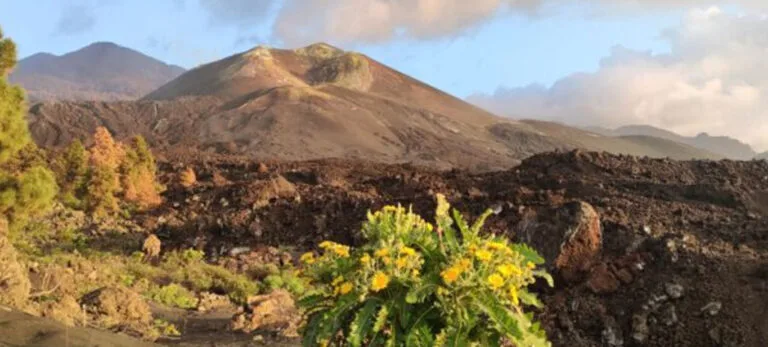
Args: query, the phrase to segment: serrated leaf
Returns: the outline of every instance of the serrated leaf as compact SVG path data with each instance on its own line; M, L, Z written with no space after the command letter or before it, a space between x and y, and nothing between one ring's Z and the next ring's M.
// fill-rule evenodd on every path
M470 230L473 236L475 236L479 235L480 231L488 217L493 213L493 210L489 209L487 209L473 224Z
M436 291L437 287L434 281L426 280L411 288L408 292L406 296L406 303L411 304L421 303L428 297Z
M518 292L518 296L522 303L533 306L539 308L543 307L543 305L535 295L531 293L524 289L523 289Z
M356 347L361 346L363 340L372 332L372 328L374 324L375 314L379 304L376 300L368 300L357 313L350 326L349 335L347 339L351 346Z
M512 250L522 255L527 262L531 262L534 264L539 265L545 263L545 259L539 255L537 251L527 245L523 244L514 244L510 246Z
M522 331L517 318L513 316L505 306L500 302L496 296L492 294L488 295L477 295L473 294L471 296L476 306L489 317L490 320L495 323L500 332L509 336L522 336Z

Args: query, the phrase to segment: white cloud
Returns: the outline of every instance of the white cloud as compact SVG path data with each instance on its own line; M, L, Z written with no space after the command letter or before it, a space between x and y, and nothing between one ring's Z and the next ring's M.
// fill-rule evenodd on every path
M559 80L550 88L535 86L520 88L501 88L492 95L472 95L468 99L497 113L520 118L535 118L553 120L576 125L596 125L612 127L630 124L648 124L661 127L687 135L694 135L700 132L732 136L753 145L757 150L768 150L768 47L768 21L764 16L752 15L735 16L714 8L690 10L679 27L665 31L664 36L671 43L671 54L657 55L616 47L610 56L604 59L597 72L575 74Z
M768 0L716 0L712 1L690 0L475 0L471 1L465 0L199 0L200 5L209 13L212 24L234 26L246 31L267 21L272 21L272 37L289 46L297 46L319 41L330 41L341 44L386 42L395 38L432 39L459 35L498 16L513 14L534 15L545 15L559 12L567 5L578 5L589 13L603 15L630 14L645 10L659 10L697 6L708 3L737 5L747 10L768 10ZM277 17L272 19L272 9L277 9Z
M460 33L498 14L512 11L532 11L538 7L540 0L371 0L364 1L355 0L286 0L274 25L274 34L288 45L294 46L316 41L331 40L341 43L366 42L383 42L399 36L421 39L430 39Z

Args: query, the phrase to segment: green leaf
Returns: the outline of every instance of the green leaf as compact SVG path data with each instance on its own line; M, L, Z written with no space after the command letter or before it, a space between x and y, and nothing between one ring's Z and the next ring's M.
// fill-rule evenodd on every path
M529 292L525 289L521 289L518 293L519 298L524 304L533 306L538 308L542 308L544 306L543 305L535 295Z
M423 302L424 300L435 292L437 288L437 280L434 278L424 280L409 290L406 296L406 303L410 304L414 304ZM435 275L430 275L433 277Z
M520 327L517 318L513 316L507 308L500 302L496 296L490 293L486 295L486 294L477 295L473 293L471 296L476 306L483 312L488 315L490 320L495 323L500 332L506 335L520 337L523 332Z
M470 344L468 339L465 333L463 333L461 329L454 327L447 327L439 334L435 342L435 347L466 347Z
M493 214L493 210L492 209L488 209L475 221L470 229L473 236L475 236L479 235L480 231L488 217L492 214Z
M527 262L531 262L538 265L545 263L545 259L538 254L534 249L525 244L514 244L510 246L512 250L522 255Z
M350 327L349 335L347 339L351 346L356 347L361 346L362 342L372 331L376 311L379 306L379 302L374 300L368 300L357 313Z
M407 334L405 342L406 347L430 347L434 345L434 340L431 329L426 323L422 322L415 326L410 328Z
M554 287L554 280L552 276L550 274L543 270L537 270L532 272L534 276L545 279L547 283L550 287Z

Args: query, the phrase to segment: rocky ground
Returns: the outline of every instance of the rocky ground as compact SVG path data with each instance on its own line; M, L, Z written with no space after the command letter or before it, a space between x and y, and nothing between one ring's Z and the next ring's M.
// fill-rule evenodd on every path
M256 163L235 157L197 158L171 155L164 163L164 172L177 172L186 164L196 168L201 182L193 189L172 188L167 194L168 203L150 219L158 223L158 234L168 245L200 247L213 256L248 262L248 247L291 245L302 251L325 239L354 244L360 241L356 231L367 211L393 202L411 206L422 215L431 216L434 206L433 193L444 193L459 210L475 215L490 207L498 213L489 220L489 231L532 244L546 256L557 275L557 288L543 292L547 308L539 314L555 346L768 346L768 214L768 162L702 161L682 162L576 151L535 155L513 170L476 175L461 171L436 172L405 165L381 165L361 162L325 161L290 163Z
M455 207L473 217L490 207L495 213L486 224L489 232L506 235L515 241L529 243L544 255L556 277L556 288L538 287L547 307L537 313L555 346L579 347L584 346L768 346L768 161L701 161L682 162L578 151L535 155L512 170L479 174L458 170L441 172L405 165L386 165L355 161L327 160L307 162L255 162L241 157L169 152L159 160L163 181L169 185L162 208L136 217L134 221L161 238L164 253L193 247L205 251L208 260L236 272L250 273L257 263L289 264L297 255L326 239L352 244L360 243L357 231L367 211L393 203L409 205L428 219L434 214L434 193L444 193ZM246 311L210 298L210 309L184 310L152 307L155 316L177 324L182 337L157 340L162 344L192 346L241 346L257 344L252 336L269 345L297 343L289 338L272 338L293 328L290 319L270 321L270 313L293 315L279 296L252 298ZM178 174L188 167L195 168L197 184L186 188L176 183ZM256 322L276 329L251 330Z

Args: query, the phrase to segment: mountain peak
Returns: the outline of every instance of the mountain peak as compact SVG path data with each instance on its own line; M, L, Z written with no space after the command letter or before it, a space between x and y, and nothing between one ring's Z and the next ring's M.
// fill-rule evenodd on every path
M112 42L99 41L60 56L47 53L38 53L21 60L11 76L12 81L23 86L32 100L117 100L136 99L183 73L185 69L170 65L132 49L121 46Z

